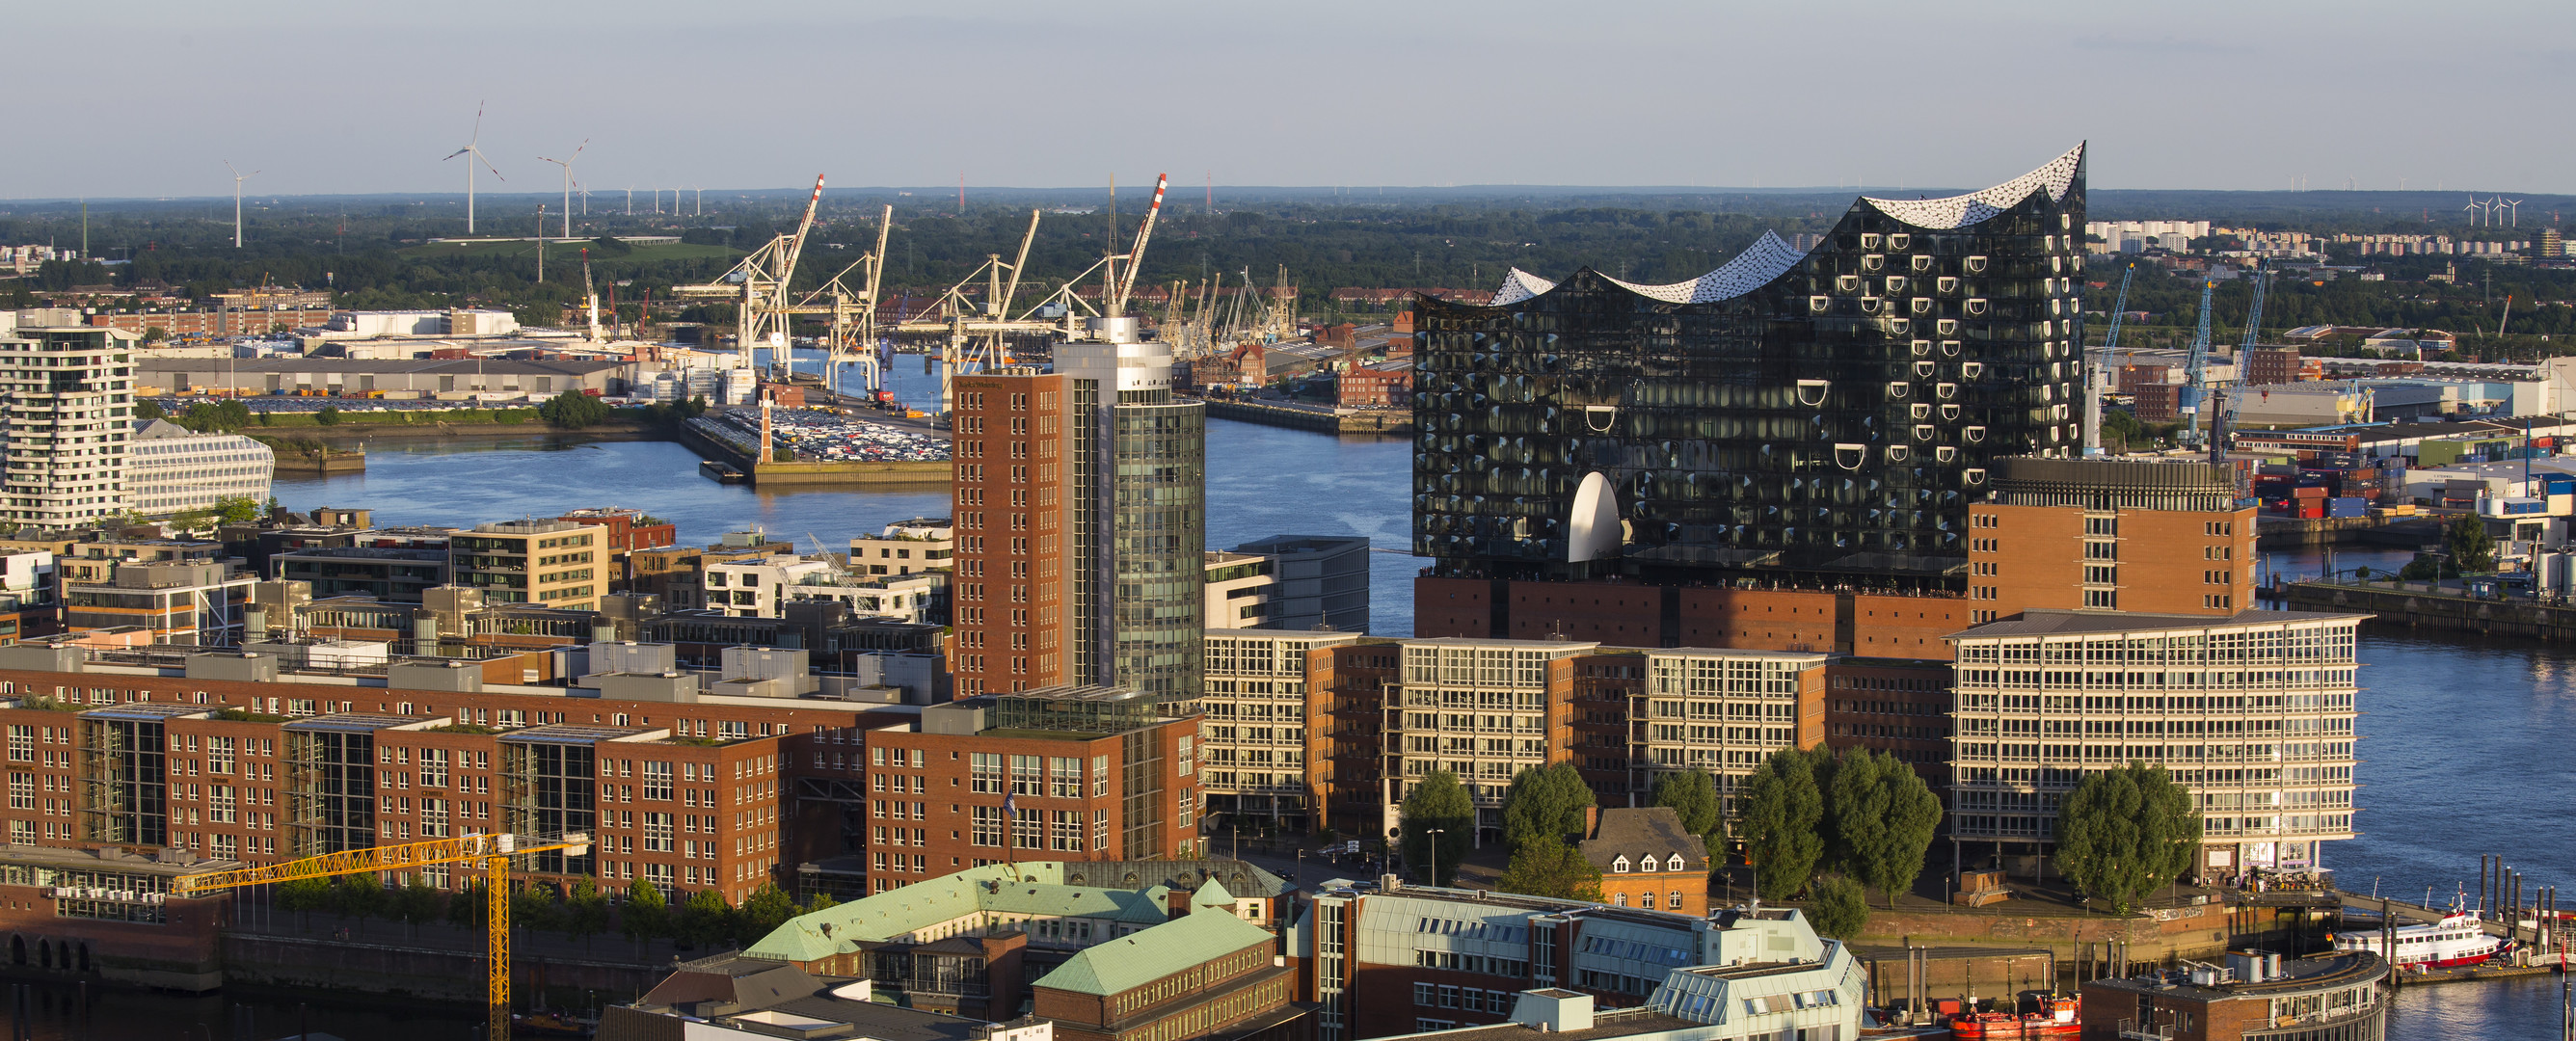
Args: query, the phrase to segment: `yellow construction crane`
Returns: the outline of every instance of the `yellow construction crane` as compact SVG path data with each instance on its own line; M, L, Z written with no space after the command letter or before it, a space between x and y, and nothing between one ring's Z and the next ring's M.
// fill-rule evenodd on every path
M555 840L526 840L509 833L466 836L353 850L256 867L181 877L176 880L172 896L199 897L236 889L306 879L397 871L436 865L480 863L486 871L488 1037L493 1041L509 1041L511 1034L510 858L548 851L564 851L569 857L588 854L590 836L578 833Z

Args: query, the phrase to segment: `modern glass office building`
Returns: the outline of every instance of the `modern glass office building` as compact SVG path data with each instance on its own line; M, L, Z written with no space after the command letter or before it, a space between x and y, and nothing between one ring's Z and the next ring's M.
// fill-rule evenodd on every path
M1803 253L1769 233L1716 272L1670 286L1629 284L1587 268L1554 283L1515 269L1489 307L1422 299L1417 305L1415 548L1441 577L1580 580L1623 574L1690 582L1752 576L1919 587L1949 586L1965 570L1967 505L1988 491L1990 460L2009 455L2073 456L2080 451L2084 174L2081 146L2026 175L1982 191L1940 199L1859 198L1816 248Z

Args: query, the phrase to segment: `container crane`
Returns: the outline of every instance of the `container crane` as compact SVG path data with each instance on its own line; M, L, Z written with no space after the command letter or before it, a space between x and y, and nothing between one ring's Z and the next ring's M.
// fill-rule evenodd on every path
M784 369L789 348L789 318L793 308L788 289L815 217L826 178L820 173L794 233L778 235L713 283L672 286L675 296L706 298L738 297L736 368L751 367L751 352L759 345L773 348L773 363Z
M2214 280L2204 280L2204 290L2201 298L2197 328L2189 351L2185 382L2178 395L2181 411L2190 416L2186 440L2193 445L2201 444L2203 435L2200 412L2206 396L2206 375L2208 355L2212 337L2211 314Z
M556 850L578 857L588 854L591 839L586 833L574 833L555 840L528 839L508 833L474 835L344 851L263 866L179 877L173 882L172 897L200 897L238 889L298 880L402 870L436 865L477 864L486 870L485 902L487 925L487 1028L489 1041L509 1041L511 1030L510 864L513 857Z
M2258 273L2255 280L2244 334L2236 354L2239 386L2245 381L2247 363L2251 350L2256 347L2271 274L2267 267L2258 262ZM2242 399L2242 394L2230 394L2222 387L2215 392L2217 404L2213 407L2209 452L2211 462L2216 463L2222 459L2228 436Z
M2114 377L2110 375L2125 310L2126 301L2135 269L2133 262L2125 269L2103 344L2087 380L2088 401L2086 407L2083 450L2086 455L2098 454L2103 450L2100 443L2101 399L2110 389Z

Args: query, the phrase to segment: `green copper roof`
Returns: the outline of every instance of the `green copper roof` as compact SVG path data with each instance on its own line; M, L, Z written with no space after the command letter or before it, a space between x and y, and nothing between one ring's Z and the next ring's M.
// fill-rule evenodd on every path
M1269 932L1224 912L1203 911L1087 948L1035 982L1034 986L1100 996L1119 993L1253 946L1272 943Z
M1135 924L1159 923L1167 918L1160 897L1140 891L1066 885L1063 862L1042 861L972 868L806 914L785 922L744 952L747 956L806 962L857 949L860 943L882 943L980 911L992 914L1092 918Z
M1217 879L1210 878L1194 892L1191 902L1193 906L1224 906L1230 909L1235 898Z

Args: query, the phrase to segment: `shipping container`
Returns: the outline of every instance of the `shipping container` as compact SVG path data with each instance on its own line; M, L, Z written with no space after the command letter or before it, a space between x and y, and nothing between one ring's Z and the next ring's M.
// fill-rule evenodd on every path
M2291 489L2291 498L2306 500L2322 500L2329 497L2327 489L2321 486L2303 485Z

